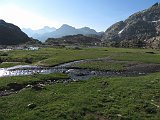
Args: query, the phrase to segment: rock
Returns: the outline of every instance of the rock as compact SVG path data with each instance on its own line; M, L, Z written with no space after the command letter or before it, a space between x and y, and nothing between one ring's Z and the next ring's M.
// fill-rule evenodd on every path
M82 48L75 46L77 47L72 48L75 50L82 50Z
M74 75L81 76L85 76L89 74L85 73L80 73L82 72L76 74Z
M50 85L52 82L52 80L47 80L47 81Z
M37 85L36 85L32 87L32 89L37 90L42 90L43 88Z
M126 24L122 21L121 21L119 22L118 22L114 24L109 28L107 29L102 39L103 41L108 40L115 40L119 39L118 32L122 30L124 28ZM122 31L122 32L123 32L124 31Z
M25 87L28 88L32 88L34 86L29 84Z
M65 72L67 74L72 72L73 70L74 72L74 69L70 69Z
M32 109L36 107L36 104L32 103L29 103L27 106L27 108Z
M95 71L91 71L91 74L96 75L96 72Z
M122 117L122 115L121 114L117 114L118 117Z
M76 82L79 80L74 79L71 81Z
M63 82L64 84L68 84L70 82L68 80L64 80Z

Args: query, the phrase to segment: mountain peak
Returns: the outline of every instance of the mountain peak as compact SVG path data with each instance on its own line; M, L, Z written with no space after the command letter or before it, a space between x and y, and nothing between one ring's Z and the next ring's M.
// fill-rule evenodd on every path
M71 25L65 24L61 25L64 26L69 26Z
M75 30L75 28L67 24L63 24L59 29L70 28L74 28Z
M91 28L88 27L84 27L80 29L84 29L87 30Z
M51 27L48 26L44 26L43 29L47 29Z
M45 26L41 29L52 29L56 30L56 28L54 27Z
M97 34L97 32L95 30L88 27L84 27L79 29L83 34Z
M0 22L1 24L4 23L2 24L6 23L4 20L0 19Z
M40 30L48 32L51 32L56 30L56 28L47 26L45 26L41 29L38 29ZM37 30L37 31L38 31L39 30Z
M160 5L160 3L158 2L153 5L152 6L152 7L156 7Z

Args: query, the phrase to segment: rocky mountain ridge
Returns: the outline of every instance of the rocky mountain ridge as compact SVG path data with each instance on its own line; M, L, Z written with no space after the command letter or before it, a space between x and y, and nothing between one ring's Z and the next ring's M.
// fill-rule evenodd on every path
M143 42L148 46L155 46L151 45L153 41L155 41L159 42L160 30L160 3L157 3L155 4L149 8L145 10L138 12L132 15L124 21L121 21L116 23L110 27L106 30L104 35L102 39L102 41L106 42L110 41L114 41L123 43L124 41L128 41L132 43L132 42L139 41Z

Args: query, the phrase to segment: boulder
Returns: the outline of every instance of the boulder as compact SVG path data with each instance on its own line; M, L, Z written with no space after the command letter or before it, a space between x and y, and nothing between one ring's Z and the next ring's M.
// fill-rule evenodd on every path
M27 108L32 109L34 109L37 105L33 103L29 103L27 106Z

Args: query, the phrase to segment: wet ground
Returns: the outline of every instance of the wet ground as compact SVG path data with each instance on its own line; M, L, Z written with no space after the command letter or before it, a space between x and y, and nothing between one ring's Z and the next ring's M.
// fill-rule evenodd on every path
M117 76L135 76L144 75L149 73L160 72L160 64L151 64L141 63L129 61L117 61L107 58L103 58L101 59L92 60L86 59L88 60L83 60L75 61L58 65L53 67L44 67L28 65L21 65L8 68L0 68L0 77L17 76L31 75L36 73L39 74L59 73L65 73L69 75L72 80L76 79L77 80L85 80L95 76L110 76L108 77ZM117 71L113 70L114 71L109 70L101 71L100 70L84 69L76 67L71 67L75 64L92 61L98 61L109 62L125 62L127 63L123 66L124 68L124 70Z
M88 60L83 60L75 61L58 65L53 67L44 67L29 65L21 65L8 68L0 68L0 77L17 76L31 75L37 73L41 74L58 73L65 73L69 75L71 79L83 80L95 76L137 76L147 74L149 73L160 72L160 64L150 64L134 62L124 61L115 61L108 58L104 58L100 59L92 60L86 59ZM109 70L101 71L100 70L84 69L76 67L71 67L75 64L91 61L98 61L109 62L125 62L127 63L123 66L124 68L124 70L118 71L112 70L114 71Z
M45 81L39 81L29 84L23 84L12 83L8 84L7 89L4 89L6 88L0 90L0 96L4 96L9 95L23 89L30 87L34 89L38 90L42 88L47 84L53 84L58 82L67 83L72 81L81 80L86 80L92 77L98 76L102 77L103 76L111 77L116 76L139 76L149 74L149 73L160 72L160 64L150 64L134 62L126 62L125 60L126 64L124 66L124 70L120 71L108 71L110 70L103 71L87 69L84 69L72 67L73 64L81 63L91 61L95 61L93 60L78 60L80 61L75 61L59 65L58 65L54 67L44 67L28 65L23 65L7 68L0 68L0 77L17 76L31 75L36 73L40 74L59 73L65 73L69 75L70 77L70 79L51 80ZM100 59L95 59L100 61L102 61L101 60L105 62L109 61L116 62L125 62L123 61L115 61L108 58L104 58Z

